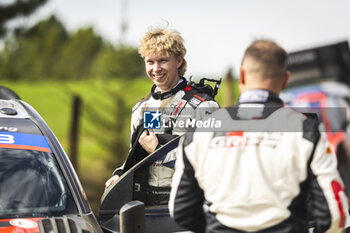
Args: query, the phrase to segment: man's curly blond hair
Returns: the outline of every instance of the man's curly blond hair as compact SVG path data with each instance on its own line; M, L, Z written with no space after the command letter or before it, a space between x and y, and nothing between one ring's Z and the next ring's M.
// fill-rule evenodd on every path
M157 55L164 56L169 56L173 55L177 58L181 56L183 57L183 64L179 67L178 72L181 77L186 73L187 63L184 57L186 53L186 49L184 45L184 40L178 31L174 30L171 30L163 28L151 28L141 40L138 51L142 58L144 58L147 56L152 56Z

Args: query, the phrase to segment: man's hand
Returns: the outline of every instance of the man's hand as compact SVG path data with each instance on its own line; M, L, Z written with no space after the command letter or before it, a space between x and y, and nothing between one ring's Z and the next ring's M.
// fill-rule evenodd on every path
M109 188L108 187L119 179L119 176L117 175L115 175L113 176L105 182L105 189Z
M158 140L154 132L153 131L145 130L144 130L139 139L139 142L142 147L149 153L150 153L154 152L158 144Z

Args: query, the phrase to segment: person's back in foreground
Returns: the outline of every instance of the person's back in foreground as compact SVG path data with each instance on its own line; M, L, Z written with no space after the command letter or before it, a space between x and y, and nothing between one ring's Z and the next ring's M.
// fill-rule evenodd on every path
M307 232L311 225L315 232L341 232L344 226L348 207L348 201L345 195L342 181L336 169L336 158L330 147L325 135L318 130L319 124L318 120L284 107L278 95L288 82L289 74L286 70L286 52L274 42L267 40L259 40L248 47L244 56L240 73L240 88L241 94L238 104L232 108L222 109L209 116L222 121L222 130L188 133L180 142L169 204L170 213L178 224L195 232Z

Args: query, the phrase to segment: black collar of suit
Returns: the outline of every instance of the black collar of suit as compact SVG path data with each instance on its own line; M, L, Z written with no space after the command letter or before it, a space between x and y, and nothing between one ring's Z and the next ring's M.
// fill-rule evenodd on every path
M180 90L186 87L187 86L187 82L185 78L181 77L180 80L182 80L181 82L177 84L174 88L167 92L162 93L160 92L155 92L155 90L157 86L155 85L152 86L151 90L151 94L153 98L159 100L157 99L163 100L168 98L172 96L178 92Z

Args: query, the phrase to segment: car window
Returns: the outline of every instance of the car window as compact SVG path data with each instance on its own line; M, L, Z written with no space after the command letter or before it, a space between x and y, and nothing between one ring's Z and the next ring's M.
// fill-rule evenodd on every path
M60 216L64 214L68 214L77 213L77 209L74 203L73 199L53 154L47 152L32 150L5 148L0 148L0 217L19 216L23 216L28 215L33 216Z

